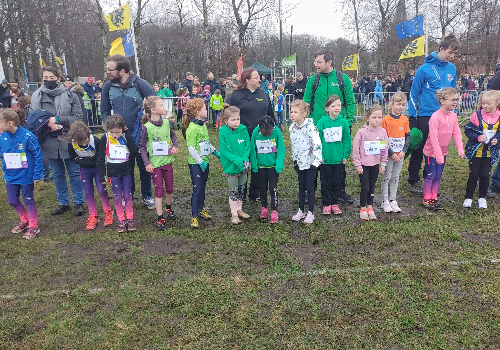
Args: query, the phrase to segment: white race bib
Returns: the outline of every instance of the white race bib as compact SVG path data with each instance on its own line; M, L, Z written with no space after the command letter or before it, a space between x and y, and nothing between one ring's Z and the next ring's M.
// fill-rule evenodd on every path
M395 138L389 137L389 148L395 153L401 152L403 150L405 142L405 138L403 137L399 138Z
M291 140L292 148L295 148L299 150L306 150L310 149L309 140L305 135L292 133L290 136Z
M118 145L110 144L109 147L109 159L114 160L127 160L128 150L127 146L125 145Z
M496 131L495 130L491 130L483 129L483 133L486 137L486 140L483 142L487 145L496 133Z
M323 130L324 138L326 143L337 142L343 141L342 140L342 127L332 127Z
M220 104L220 100L214 100L214 105L219 105Z
M373 155L385 155L385 141L364 141L364 146L365 154L366 156Z
M7 169L17 169L28 168L27 158L25 153L4 153L4 157L5 165Z
M200 151L200 155L201 157L210 155L211 151L211 145L209 142L203 141L199 143Z
M276 148L270 140L256 140L257 152L259 154L265 154L278 152Z
M276 102L275 107L275 112L278 112L279 108L278 110L278 105Z
M170 154L170 146L168 142L169 141L162 141L160 142L152 142L153 154L153 156L166 156Z

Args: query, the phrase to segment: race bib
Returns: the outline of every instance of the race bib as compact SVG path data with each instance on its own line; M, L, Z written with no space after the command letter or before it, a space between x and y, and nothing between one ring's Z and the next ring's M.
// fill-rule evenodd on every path
M389 137L389 148L395 153L401 152L402 151L404 147L405 139L404 137L399 138L395 138Z
M257 152L259 154L265 154L278 152L276 148L270 140L256 140Z
M276 104L275 107L275 112L278 112L279 111L278 106L278 104Z
M5 165L7 169L17 169L28 168L28 164L27 160L26 153L4 153L4 157Z
M116 145L110 144L109 147L109 159L114 160L127 160L128 158L128 149L126 145Z
M209 142L203 141L199 143L200 151L200 155L201 157L210 155L211 151L211 145Z
M309 141L307 137L301 134L292 134L290 135L292 147L297 149L300 150L307 150L310 148L309 143Z
M486 137L486 140L483 142L487 145L496 133L496 131L494 130L483 129L483 133Z
M219 105L220 103L220 101L218 100L214 100L214 105Z
M323 130L324 138L326 143L336 142L340 142L342 139L342 127L332 127Z
M166 156L170 154L170 146L168 142L169 141L162 141L160 142L152 142L153 154L153 156Z
M364 141L364 146L365 154L366 156L373 155L385 155L385 141Z

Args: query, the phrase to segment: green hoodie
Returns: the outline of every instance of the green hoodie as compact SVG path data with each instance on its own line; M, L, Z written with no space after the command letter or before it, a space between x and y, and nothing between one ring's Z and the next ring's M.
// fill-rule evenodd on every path
M157 92L157 96L161 98L166 98L173 97L173 93L172 92L169 88L165 87L163 88Z
M265 137L261 134L258 125L254 130L252 136L251 143L250 160L253 173L254 172L258 172L258 168L270 168L275 167L277 173L281 173L283 171L285 155L285 148L282 134L280 130L275 126L270 136L269 137ZM263 142L261 141L270 141L272 148L271 152L267 153L258 153L257 143Z
M220 159L223 170L224 173L228 175L239 175L245 170L245 166L244 162L249 162L250 146L250 140L246 126L240 124L237 129L233 131L227 125L223 125L220 129L219 133L219 137Z
M352 124L354 119L355 109L355 100L351 80L346 74L343 74L344 88L344 94L346 99L347 113L346 112L344 106L343 96L338 83L336 69L329 73L321 73L319 83L315 93L314 104L314 111L309 117L313 119L315 126L325 113L325 106L327 99L330 95L336 94L340 97L342 104L341 114L347 117L345 117L350 127ZM314 75L309 78L307 83L304 95L304 101L310 104L312 97L312 87L314 83L315 75Z
M349 158L351 151L351 139L348 121L343 116L339 114L333 121L329 115L323 116L320 120L317 125L322 144L322 153L324 164L341 164L343 160ZM332 129L334 128L341 128L339 129Z

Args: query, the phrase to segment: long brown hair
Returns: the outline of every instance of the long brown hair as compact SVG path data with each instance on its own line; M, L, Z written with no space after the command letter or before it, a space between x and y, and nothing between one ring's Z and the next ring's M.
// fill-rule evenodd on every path
M4 109L0 109L0 118L5 122L13 121L16 126L23 125L25 121L24 120L24 113L18 113L12 109L10 108L2 108Z
M247 68L242 71L239 84L238 85L235 90L238 90L247 89L247 82L246 80L250 79L251 74L255 71L257 70L253 68Z
M182 127L182 134L185 139L186 139L186 131L189 125L190 121L191 118L195 118L202 109L204 105L204 103L203 99L199 98L189 99L186 105L186 114L183 118Z

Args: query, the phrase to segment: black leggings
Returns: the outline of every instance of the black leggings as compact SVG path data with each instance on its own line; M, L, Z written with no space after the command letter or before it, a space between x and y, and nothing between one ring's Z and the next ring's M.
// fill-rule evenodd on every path
M375 186L379 173L379 164L372 166L362 166L363 170L363 173L359 175L361 185L360 198L360 206L365 207L368 205L373 205L374 197L374 192Z
M278 206L278 198L277 185L279 177L279 173L277 173L275 168L258 168L258 176L260 188L260 199L262 207L267 208L268 204L267 197L268 188L269 189L271 200L271 210L277 210Z
M467 182L465 199L472 199L475 191L478 179L479 179L479 198L486 198L488 188L489 184L489 180L491 168L491 158L487 157L473 157L469 162L469 177Z
M342 194L342 182L344 181L343 172L345 172L345 165L341 163L342 164L322 164L320 168L321 176L321 187L322 205L324 206L337 205L339 198Z
M314 210L315 192L314 185L317 174L317 168L309 168L311 169L301 170L298 171L299 193L299 209L304 211L305 200L306 192L307 191L309 211L313 214Z

